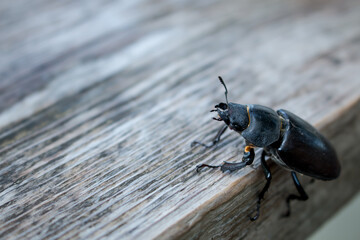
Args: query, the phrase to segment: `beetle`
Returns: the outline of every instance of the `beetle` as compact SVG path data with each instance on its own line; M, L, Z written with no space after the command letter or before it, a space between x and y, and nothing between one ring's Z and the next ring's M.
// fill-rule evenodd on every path
M228 102L228 91L223 79L219 76L220 83L224 86L226 103L221 102L210 112L218 112L218 117L213 119L219 121L223 121L225 124L217 133L211 144L207 144L197 141L191 143L192 147L199 145L210 148L216 145L220 140L222 134L229 128L240 134L245 139L246 147L245 145L242 161L233 163L224 161L222 165L215 165L201 164L196 166L197 173L202 168L206 167L211 168L220 168L222 172L239 170L253 163L255 156L254 148L258 147L263 149L261 156L261 164L265 177L266 183L262 190L258 195L256 211L256 215L249 218L253 222L260 217L260 204L271 183L272 175L268 166L265 157L269 158L282 167L290 171L294 183L299 195L291 194L286 198L287 211L283 216L290 216L290 202L293 200L306 201L308 197L299 180L296 173L300 173L316 179L325 180L332 180L337 178L340 174L341 168L335 151L333 147L326 138L322 135L310 124L290 111L281 109L276 111L265 106L252 104L246 105Z

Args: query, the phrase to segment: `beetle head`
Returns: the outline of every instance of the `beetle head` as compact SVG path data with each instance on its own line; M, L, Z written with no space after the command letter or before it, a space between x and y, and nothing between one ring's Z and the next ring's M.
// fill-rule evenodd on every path
M219 77L220 82L221 82L225 89L225 95L226 103L222 103L222 102L215 106L215 109L210 111L215 111L219 114L219 118L212 118L215 120L220 121L224 121L224 123L228 125L230 129L232 129L238 132L241 132L247 128L249 124L249 117L246 105L236 104L237 103L228 102L227 96L227 92L228 92L225 84L221 77Z

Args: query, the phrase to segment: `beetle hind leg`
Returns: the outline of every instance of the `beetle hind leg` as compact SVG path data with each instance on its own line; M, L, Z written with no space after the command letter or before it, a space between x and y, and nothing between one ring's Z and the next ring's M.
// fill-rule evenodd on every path
M257 220L260 215L260 212L261 200L264 199L264 195L267 191L269 189L272 177L270 170L265 160L266 153L264 149L261 156L261 163L266 180L266 183L262 190L259 194L258 197L256 210L256 214L254 217L250 217L250 220L253 221Z
M291 213L290 202L290 201L295 200L302 201L306 201L308 198L308 196L305 191L301 185L299 180L297 177L296 173L293 171L291 172L292 178L293 180L298 192L301 195L299 196L294 194L290 194L287 198L286 200L287 208L287 212L282 216L287 217L289 217Z

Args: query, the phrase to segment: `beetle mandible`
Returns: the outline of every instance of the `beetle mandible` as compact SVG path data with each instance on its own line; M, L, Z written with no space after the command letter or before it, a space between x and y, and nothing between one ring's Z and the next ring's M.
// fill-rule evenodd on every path
M266 179L266 183L259 195L257 200L256 215L250 218L251 222L259 218L260 212L260 203L269 187L271 182L272 176L269 168L265 160L266 156L272 159L273 161L286 169L291 171L291 175L299 195L290 194L286 199L287 207L287 212L283 215L290 216L290 201L295 200L306 201L308 196L301 185L297 177L296 172L321 180L332 180L338 178L341 168L335 150L326 138L319 133L314 127L304 120L296 115L286 110L281 109L276 111L270 108L260 105L245 105L229 102L227 97L228 91L223 79L219 76L219 80L225 89L225 97L226 103L221 102L210 112L218 112L218 118L212 118L215 120L224 122L226 124L217 133L211 144L207 144L197 141L192 142L191 146L201 145L207 148L215 146L220 140L222 134L229 128L241 134L244 139L246 144L242 161L233 163L224 161L222 165L215 165L201 164L196 167L197 173L202 167L219 168L223 171L221 172L238 170L252 164L255 156L254 147L264 148L261 155L261 164Z

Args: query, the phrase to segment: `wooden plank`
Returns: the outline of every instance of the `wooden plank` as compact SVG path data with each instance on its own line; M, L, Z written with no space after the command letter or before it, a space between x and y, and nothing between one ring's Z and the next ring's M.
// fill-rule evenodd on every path
M121 1L62 2L55 3L39 0L31 3L20 1L1 1L0 7L0 62L0 238L9 239L31 238L36 239L140 239L279 238L303 239L349 200L359 189L358 143L360 139L360 82L358 78L360 71L360 3L354 0L338 1L231 1L140 1L125 3ZM241 160L243 141L236 133L227 132L222 141L214 150L190 149L192 140L209 140L219 126L208 111L223 98L223 89L216 79L221 74L228 85L230 101L242 103L255 103L290 110L317 126L335 145L343 167L341 176L337 181L311 183L308 177L300 178L311 198L307 203L293 203L294 214L288 219L278 218L285 209L284 197L295 190L287 172L271 163L274 179L261 210L261 217L255 224L247 220L254 209L257 193L264 183L258 157L253 166L232 174L209 170L197 175L193 168L198 164Z

